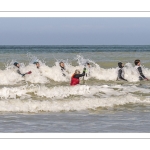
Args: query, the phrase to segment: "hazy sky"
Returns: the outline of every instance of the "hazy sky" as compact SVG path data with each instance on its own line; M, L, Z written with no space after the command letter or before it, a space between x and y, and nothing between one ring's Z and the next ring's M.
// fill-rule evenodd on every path
M0 18L0 45L129 45L150 45L150 18Z

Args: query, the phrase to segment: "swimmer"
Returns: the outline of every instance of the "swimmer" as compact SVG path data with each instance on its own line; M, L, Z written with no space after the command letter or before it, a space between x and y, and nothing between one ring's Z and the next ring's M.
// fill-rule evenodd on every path
M90 75L90 70L91 66L90 63L87 62L86 64L87 66L86 70L87 68L86 73L86 77L89 77Z
M65 70L65 66L63 62L60 62L59 64L61 68L62 74L64 76L66 76L64 72Z
M122 80L126 81L128 80L124 79L124 72L123 68L124 66L122 62L119 62L118 65L118 75L117 80Z
M20 65L17 61L16 63L15 61L14 66L18 67L17 68L17 73L21 75L22 75L22 77L26 75L27 74L31 74L33 72L30 71L26 73L22 74L19 69L20 69Z
M84 67L83 72L81 75L80 72L77 68L77 70L74 71L76 72L72 75L71 80L70 86L71 85L76 85L80 83L80 79L79 78L83 76L85 76L86 68L85 69Z
M34 63L39 70L40 65L39 62L34 62L33 65Z
M140 60L138 59L134 61L135 65L135 67L139 75L139 80L148 80L148 78L146 78L142 71L141 64Z

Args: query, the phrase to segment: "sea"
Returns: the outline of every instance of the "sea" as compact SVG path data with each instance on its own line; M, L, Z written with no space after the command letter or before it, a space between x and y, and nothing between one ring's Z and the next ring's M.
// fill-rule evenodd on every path
M150 79L150 45L1 45L0 48L0 133L150 133L150 81L139 81L139 76L135 68L134 61L136 59L140 59L143 73L146 77ZM78 69L82 74L83 68L86 68L86 74L84 77L80 77L80 85L70 86L70 80L76 69ZM124 65L124 77L128 81L117 81L117 76L118 62L122 62ZM23 76L18 74L14 65L14 61L20 63L20 72L25 73L30 71L33 73ZM65 63L64 77L59 65L60 61ZM40 66L38 69L34 63L35 62L40 62ZM86 66L89 62L90 67Z

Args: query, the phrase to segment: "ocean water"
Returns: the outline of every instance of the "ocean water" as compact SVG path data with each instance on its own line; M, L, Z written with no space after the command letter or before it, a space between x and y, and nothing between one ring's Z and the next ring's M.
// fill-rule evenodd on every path
M141 132L150 133L150 81L138 81L138 75L134 67L134 59L141 59L142 70L146 77L150 79L150 45L90 45L83 45L79 46L73 45L53 46L44 45L40 46L0 46L0 123L0 132L3 133L57 133L137 133ZM85 66L87 69L87 76L80 78L80 85L70 86L70 79L75 70L78 69L82 72ZM129 82L120 81L116 81L117 75L117 63L121 60L124 64L125 77ZM28 74L23 77L16 72L16 67L12 64L17 61L21 64L20 70L23 74L32 70L32 74ZM65 64L65 76L63 76L59 64L62 60ZM36 61L40 62L40 68L37 70L36 65L32 63ZM86 62L89 62L91 66L90 69L86 66Z

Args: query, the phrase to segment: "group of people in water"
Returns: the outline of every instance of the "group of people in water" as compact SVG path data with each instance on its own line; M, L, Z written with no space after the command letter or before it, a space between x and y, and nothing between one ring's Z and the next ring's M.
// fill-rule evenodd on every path
M140 60L138 59L137 58L134 62L135 66L135 70L136 69L139 76L139 80L149 80L147 77L146 78L142 71L141 64ZM122 62L118 62L118 75L117 80L122 80L127 81L124 77L124 72L123 68L124 66Z
M76 69L73 75L72 75L70 84L71 86L76 85L80 83L80 77L84 77L86 75L87 77L86 68L85 66L82 73L79 73L81 72L77 69ZM134 61L135 67L139 75L139 80L148 80L147 76L146 78L142 71L141 64L140 60L138 59L137 59ZM117 80L122 80L127 81L124 77L125 72L124 71L123 66L124 68L124 64L122 62L118 62L118 71ZM15 61L14 66L18 67L17 68L17 73L23 76L25 76L27 74L31 74L32 72L30 71L25 73L21 73L19 69L20 68L20 64L16 62ZM65 67L64 62L61 61L59 64L62 72L63 77L64 76L66 76L64 72L65 71ZM32 63L35 64L38 70L40 68L40 64L41 63L37 62ZM86 66L88 66L89 69L90 67L90 62L89 64L87 61ZM90 72L88 72L88 75L90 75Z
M70 85L76 85L80 83L80 79L79 78L83 76L87 75L86 72L86 67L84 67L83 71L80 75L80 72L77 68L71 78L71 82ZM30 74L33 72L30 71L25 73L21 73L20 70L20 65L17 61L16 63L15 61L14 66L17 67L17 70L16 70L18 74L22 75L23 78L26 74ZM63 76L66 76L64 72L65 71L65 67L64 62L61 62L59 63L62 73ZM38 70L40 66L40 64L41 63L37 62L32 63L35 64L37 68ZM85 63L89 66L87 67L90 67L90 64L89 63Z

